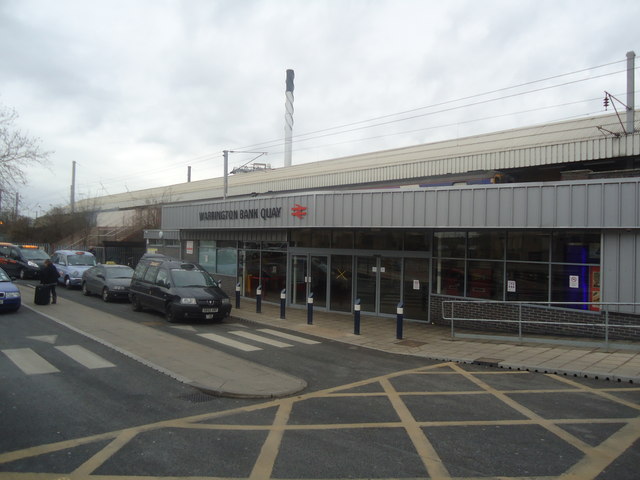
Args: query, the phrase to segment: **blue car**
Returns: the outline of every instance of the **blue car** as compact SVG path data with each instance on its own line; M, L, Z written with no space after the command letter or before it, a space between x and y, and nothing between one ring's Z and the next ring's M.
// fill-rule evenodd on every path
M16 285L12 283L11 279L7 273L0 267L0 311L17 311L21 305L21 296L20 291Z
M76 287L80 287L82 283L82 276L85 271L97 264L95 256L91 253L86 251L66 250L58 250L51 256L51 261L59 272L58 282L63 284L67 288Z

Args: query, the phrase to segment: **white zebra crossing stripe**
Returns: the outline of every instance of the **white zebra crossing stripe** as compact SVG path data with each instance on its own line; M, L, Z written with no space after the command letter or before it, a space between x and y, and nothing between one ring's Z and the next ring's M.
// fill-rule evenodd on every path
M60 346L54 347L64 354L89 369L110 368L115 366L115 365L90 351L79 345L72 345L68 346Z
M229 333L261 343L264 343L278 348L293 347L293 345L282 342L257 335L244 331L232 331Z
M259 329L259 331L275 336L297 342L310 345L315 344L320 344L321 342L316 341L305 338L274 330L270 329Z
M27 375L46 374L59 372L59 370L39 355L29 348L21 348L17 349L13 349L1 350L15 365Z
M197 334L200 336L207 339L227 346L241 350L246 352L262 350L261 348L234 340L218 335L210 333L204 334Z

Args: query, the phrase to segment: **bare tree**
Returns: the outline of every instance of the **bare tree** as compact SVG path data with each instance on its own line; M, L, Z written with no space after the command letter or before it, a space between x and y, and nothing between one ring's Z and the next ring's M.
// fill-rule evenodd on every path
M0 104L0 191L9 192L17 191L18 187L27 183L27 178L24 170L27 166L35 164L44 165L48 164L48 157L52 152L41 150L40 139L28 136L18 129L15 124L18 117L17 111Z

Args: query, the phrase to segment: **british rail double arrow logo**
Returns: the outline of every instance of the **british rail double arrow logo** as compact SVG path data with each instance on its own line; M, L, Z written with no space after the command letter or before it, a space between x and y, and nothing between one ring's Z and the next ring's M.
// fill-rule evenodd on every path
M299 218L300 219L307 215L307 208L306 206L302 206L296 203L292 208L291 211L291 215Z

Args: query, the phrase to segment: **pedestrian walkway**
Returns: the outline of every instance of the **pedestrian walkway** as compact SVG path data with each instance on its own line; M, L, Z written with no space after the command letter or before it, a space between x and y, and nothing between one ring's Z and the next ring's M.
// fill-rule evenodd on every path
M353 316L314 310L312 324L308 324L307 309L286 308L285 319L280 319L280 305L261 303L261 313L256 313L255 301L243 298L239 309L232 309L232 316L242 320L299 332L362 347L366 347L391 353L417 356L435 360L485 364L510 369L559 374L624 382L640 383L640 342L635 342L635 350L607 349L596 346L572 346L556 344L519 344L515 341L500 341L485 339L452 339L449 327L420 322L404 321L402 339L397 339L396 318L361 316L360 335L354 334Z

